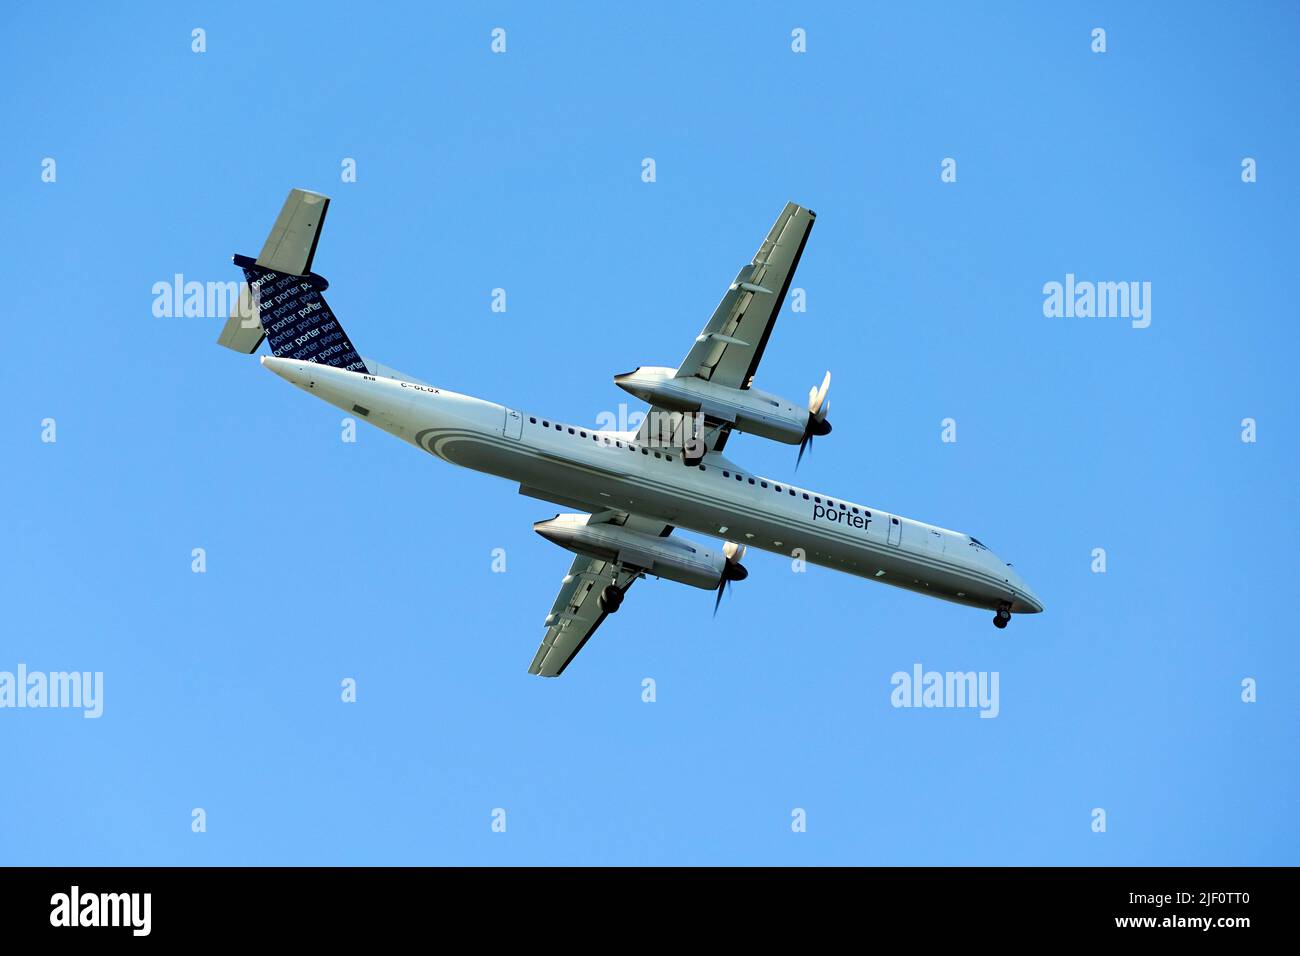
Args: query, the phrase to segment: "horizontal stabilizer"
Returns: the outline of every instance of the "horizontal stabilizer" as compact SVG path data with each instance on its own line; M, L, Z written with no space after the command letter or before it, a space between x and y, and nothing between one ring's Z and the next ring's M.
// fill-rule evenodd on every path
M291 190L257 259L257 264L264 269L288 275L304 275L310 272L322 226L329 204L329 197L295 188Z
M218 338L218 344L244 354L251 354L257 350L265 336L251 290L247 282L240 282L238 301Z

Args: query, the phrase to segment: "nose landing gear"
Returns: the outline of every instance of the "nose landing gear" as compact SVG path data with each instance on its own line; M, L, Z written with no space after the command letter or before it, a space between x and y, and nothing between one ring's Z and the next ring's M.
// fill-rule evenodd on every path
M996 628L1002 629L1006 628L1011 619L1011 615L1009 603L1005 602L997 608L993 622Z

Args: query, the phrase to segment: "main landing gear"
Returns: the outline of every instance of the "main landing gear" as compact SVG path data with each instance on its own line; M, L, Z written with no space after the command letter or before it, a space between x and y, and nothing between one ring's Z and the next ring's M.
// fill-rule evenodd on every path
M710 447L702 438L696 438L684 443L681 448L682 460L684 465L689 468L694 468L701 464Z
M1010 605L1005 602L997 609L993 622L996 627L1000 629L1006 628L1011 619Z
M605 586L600 593L598 600L598 604L601 611L606 614L613 614L620 608L625 593L613 583Z

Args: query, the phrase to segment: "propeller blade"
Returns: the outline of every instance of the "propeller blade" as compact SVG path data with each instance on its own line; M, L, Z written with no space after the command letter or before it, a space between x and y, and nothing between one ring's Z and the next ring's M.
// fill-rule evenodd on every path
M800 442L796 466L797 470L805 453L811 450L813 436L830 434L831 426L826 420L831 405L827 397L832 374L827 370L820 386L814 386L809 393L809 418L804 435Z
M719 608L725 591L729 591L731 582L747 579L748 571L740 562L747 550L745 545L730 541L725 541L722 550L726 560L722 568L717 588L713 614L715 618Z
M809 403L809 410L812 415L817 416L822 406L829 388L831 377L829 369L825 375L821 385L819 388L815 386L810 392Z

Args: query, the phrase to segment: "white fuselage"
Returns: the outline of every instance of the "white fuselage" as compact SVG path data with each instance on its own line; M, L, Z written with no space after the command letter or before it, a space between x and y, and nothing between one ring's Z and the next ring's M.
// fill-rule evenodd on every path
M754 474L716 453L707 454L700 466L686 466L677 450L642 446L632 434L582 428L415 382L353 372L291 359L263 358L262 362L291 383L449 462L518 482L521 493L585 511L621 510L694 531L975 607L1036 614L1043 606L1016 571L969 536Z

